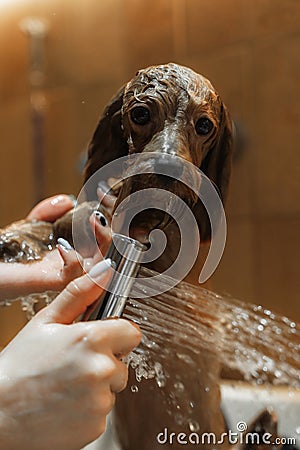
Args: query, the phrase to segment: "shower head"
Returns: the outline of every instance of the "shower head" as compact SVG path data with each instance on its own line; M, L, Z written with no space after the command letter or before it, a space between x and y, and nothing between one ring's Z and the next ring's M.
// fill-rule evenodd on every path
M145 246L138 241L129 237L119 234L113 234L113 239L110 247L105 257L111 259L114 270L114 274L108 288L93 306L91 310L88 310L84 317L84 320L99 320L111 317L120 317L126 304L127 299L129 296L134 280L137 275Z

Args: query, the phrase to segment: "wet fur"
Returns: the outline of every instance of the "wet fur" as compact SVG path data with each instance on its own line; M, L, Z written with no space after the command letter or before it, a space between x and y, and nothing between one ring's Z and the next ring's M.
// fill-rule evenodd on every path
M199 167L212 181L216 186L224 203L226 199L231 171L231 160L233 148L231 123L226 107L209 81L190 69L174 64L169 64L140 70L133 79L122 88L107 106L100 120L88 149L88 159L85 170L85 181L104 165L115 159L133 153L172 152ZM123 450L154 450L161 447L155 442L155 436L165 425L174 431L189 431L174 423L174 418L167 415L162 409L164 394L153 381L142 382L138 393L133 395L128 388L118 396L115 414L118 436ZM196 399L199 406L197 418L203 431L221 433L225 428L220 408L220 395L218 385L211 382L210 371L219 374L220 368L216 355L204 354L199 359L202 377L191 386L189 394ZM198 223L202 238L209 240L210 232L208 218L201 203L187 197L187 192L178 184L167 185L164 179L143 175L133 182L129 180L123 184L118 196L118 202L134 191L144 187L157 187L171 190L190 203ZM158 271L164 271L177 255L180 239L177 228L171 224L165 231L172 246L167 246L165 253L151 267ZM151 122L145 126L139 127L131 121L130 112L135 105L147 105L151 113ZM195 130L195 122L202 116L208 117L214 124L214 131L207 136L198 136ZM176 372L189 386L190 378L184 365L178 368L175 362L170 361L169 373L174 374L168 382L171 387L176 380ZM135 384L134 374L131 370L129 384ZM88 197L93 198L94 192L87 191ZM205 392L205 386L210 386L210 393ZM176 342L167 343L176 349Z
M215 184L223 202L226 201L230 177L233 143L231 121L226 108L219 95L207 79L188 68L171 63L164 65L150 67L139 71L134 78L123 87L111 101L104 111L88 149L88 159L85 169L85 182L102 166L119 157L134 153L166 152L175 154L199 167L210 179ZM209 240L210 228L208 219L201 202L192 205L201 233L202 239ZM131 121L130 112L136 105L145 105L149 108L151 115L151 123L141 127ZM195 123L202 116L209 118L214 124L214 131L207 136L198 136L195 130ZM160 187L168 189L164 183L154 184L148 175L140 178L140 182L150 187ZM129 181L124 186L119 195L119 202L134 189L127 185ZM93 198L95 192L86 192L89 198ZM182 187L177 187L179 196Z

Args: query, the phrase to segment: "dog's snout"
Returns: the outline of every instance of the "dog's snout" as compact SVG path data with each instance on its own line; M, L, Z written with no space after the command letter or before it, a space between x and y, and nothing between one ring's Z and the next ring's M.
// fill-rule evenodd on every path
M154 165L154 169L157 174L163 174L169 176L173 178L178 179L181 177L183 171L183 167L181 161L180 162L177 158L171 159L169 156L168 158L163 155L162 155L157 159L155 160Z

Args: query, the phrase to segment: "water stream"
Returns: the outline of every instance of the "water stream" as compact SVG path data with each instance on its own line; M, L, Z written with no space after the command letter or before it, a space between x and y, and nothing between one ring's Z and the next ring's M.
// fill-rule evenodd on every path
M133 398L145 393L149 388L149 384L145 387L145 382L156 385L153 400L157 401L157 412L153 404L154 415L163 410L172 423L181 428L195 432L202 428L205 415L212 411L214 416L207 425L213 429L222 430L222 417L217 415L220 401L219 394L220 374L223 379L237 379L246 381L251 384L271 387L275 385L287 386L291 395L300 388L300 325L286 317L278 315L267 309L208 291L200 287L183 283L163 294L153 296L150 270L142 269L132 291L133 297L128 300L123 316L139 324L143 332L143 342L126 358L134 373L129 380L129 393ZM29 318L35 313L36 301L48 304L57 294L49 293L33 295L20 299L23 309ZM145 299L133 298L141 293L145 294ZM123 400L127 409L128 397ZM0 302L0 306L9 305L5 302ZM125 417L121 408L121 418Z
M145 294L145 299L133 298L129 299L124 313L124 317L137 322L143 331L143 343L127 358L131 366L135 368L137 383L142 379L155 378L158 385L164 386L163 368L152 359L156 352L162 357L170 358L168 342L176 340L178 351L177 357L193 365L193 360L187 353L198 355L205 350L216 354L222 364L224 374L230 374L234 377L258 384L269 383L276 385L287 385L300 390L300 325L287 317L278 315L258 305L249 304L228 296L220 295L197 286L182 282L176 287L160 295L152 296L151 277L155 272L143 268L133 288L133 293ZM20 301L28 319L34 315L36 303L47 304L55 298L57 292L48 291L44 293L33 294L13 300L0 300L0 307L6 307L15 301Z
M286 317L278 315L263 307L243 302L228 296L221 296L197 286L182 283L168 292L154 297L151 296L151 282L145 277L135 282L134 291L147 294L147 299L129 299L124 317L136 321L143 331L143 344L130 355L130 364L135 367L137 382L143 378L155 378L159 386L164 384L163 368L156 365L153 356L157 353L161 357L170 358L168 342L176 340L178 351L177 356L192 366L194 361L188 354L199 354L206 350L216 354L222 365L224 377L234 377L258 384L269 383L276 385L286 385L300 390L300 325ZM152 274L149 270L143 269L142 274L148 276Z

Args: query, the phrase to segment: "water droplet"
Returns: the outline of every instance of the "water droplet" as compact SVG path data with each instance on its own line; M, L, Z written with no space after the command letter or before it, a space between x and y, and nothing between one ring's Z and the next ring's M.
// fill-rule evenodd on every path
M176 413L174 417L175 421L178 425L183 425L183 421L184 422L182 414L178 413Z
M183 360L185 363L190 364L194 364L192 358L188 355L177 353L177 357L181 360Z
M189 428L191 432L195 432L199 431L200 428L199 423L193 420L189 420L188 424L189 426Z
M8 307L12 305L12 302L9 300L3 300L5 301L1 302L1 306Z
M174 384L174 388L175 388L177 392L183 392L185 389L185 387L183 383L179 382L175 382Z
M164 377L157 377L156 380L158 387L161 387L159 388L165 387L166 383L166 381Z
M135 393L138 392L139 388L137 387L139 386L133 385L131 387L131 392Z
M273 326L272 329L274 332L275 333L278 335L280 335L282 332L281 328L277 327L278 326Z

